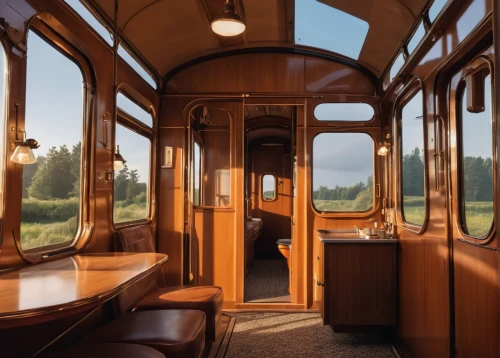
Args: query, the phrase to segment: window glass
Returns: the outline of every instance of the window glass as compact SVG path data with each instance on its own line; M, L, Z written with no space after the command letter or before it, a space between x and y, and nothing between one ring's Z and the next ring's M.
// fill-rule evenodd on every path
M115 170L114 187L114 196L113 217L114 223L120 223L144 219L148 218L149 210L149 194L150 170L151 140L135 132L118 123L116 127L115 143L119 146L120 153L126 161L122 169Z
M22 217L20 238L22 249L27 250L57 244L71 244L79 228L81 169L81 149L83 134L83 77L80 68L73 62L32 31L28 32L28 42L25 125L27 137L36 139L41 146L34 152L38 160L35 164L23 165Z
M425 29L422 21L419 26L417 28L413 35L408 43L407 48L409 54L411 54L416 48L424 36L425 34Z
M397 57L390 70L390 82L392 82L397 75L401 69L405 62L404 58L402 53L400 53L398 57Z
M151 128L153 124L153 119L151 114L135 103L126 96L119 92L117 96L117 104L118 108L122 110L131 116L145 124Z
M402 206L403 217L406 222L416 225L423 226L425 219L425 193L424 152L423 110L423 101L421 89L402 107L401 128L401 182L403 199Z
M271 174L264 174L262 178L262 198L265 200L274 200L276 196L275 197L276 180L275 176Z
M200 202L201 194L200 190L201 186L200 184L201 176L201 149L198 143L194 141L193 150L193 164L194 168L193 173L193 186L194 184L193 191L193 205L197 206L201 205L201 200Z
M3 206L4 174L4 159L5 161L4 153L5 133L5 89L7 70L5 52L2 44L0 41L0 218L4 217L3 216Z
M493 149L492 140L493 136L492 125L492 107L491 78L489 74L485 79L485 111L478 113L472 113L467 110L467 93L464 91L461 103L460 117L462 157L461 156L462 194L461 200L463 205L462 220L462 227L465 233L475 237L484 237L490 232L493 222L494 213L493 209Z
M373 189L374 159L374 143L372 138L364 133L323 133L316 136L313 142L313 160L312 164L313 186L313 191L312 195L314 207L319 211L326 212L361 212L370 210L373 206L374 200Z
M434 1L429 10L429 18L431 23L433 23L441 11L448 1L449 0L434 0Z
M322 2L314 0L295 0L295 44L314 47L338 53L351 58L357 60L361 51L369 29L369 24L365 21L335 8Z
M372 119L374 115L374 110L371 105L364 103L323 103L316 106L314 113L315 119L322 121L368 121Z
M113 39L112 32L102 24L104 22L99 19L91 12L87 8L80 0L64 0L97 34L109 45L113 47Z
M119 44L118 49L118 55L136 72L150 85L155 89L157 88L156 81L152 75L146 70L144 65L140 64L138 60L131 54L129 50L122 46L122 44Z

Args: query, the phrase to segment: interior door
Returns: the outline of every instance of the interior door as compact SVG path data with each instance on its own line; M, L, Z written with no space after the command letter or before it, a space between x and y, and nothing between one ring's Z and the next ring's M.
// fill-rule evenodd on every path
M486 51L483 57L479 57L468 63L452 77L449 91L450 127L449 143L450 147L451 193L450 200L453 268L452 291L453 312L452 355L459 357L498 357L499 350L497 317L499 312L498 301L498 280L497 261L498 239L495 232L494 213L495 184L494 177L497 159L494 154L496 144L495 137L495 121L492 115L492 88L493 68Z

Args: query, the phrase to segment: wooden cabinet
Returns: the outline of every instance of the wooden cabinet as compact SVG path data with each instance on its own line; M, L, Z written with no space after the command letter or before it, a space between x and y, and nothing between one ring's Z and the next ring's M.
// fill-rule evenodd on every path
M321 310L324 324L328 324L336 331L347 331L354 329L396 325L397 310L396 273L396 242L390 243L349 243L347 239L340 243L321 243L320 266L321 272L315 284L323 287L323 298Z

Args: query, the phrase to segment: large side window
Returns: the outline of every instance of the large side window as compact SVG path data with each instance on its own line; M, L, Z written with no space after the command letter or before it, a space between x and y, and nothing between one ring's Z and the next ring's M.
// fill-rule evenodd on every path
M79 66L30 29L28 36L28 45L25 126L27 137L36 139L41 146L36 150L37 159L36 163L23 166L22 215L20 239L22 249L26 250L58 245L63 246L72 244L81 225L81 175L82 161L81 154L83 135L83 108L84 98L83 85L84 79Z
M425 196L424 147L423 106L422 90L418 90L405 104L401 110L400 135L401 139L400 143L401 163L401 191L402 196L401 207L404 221L410 224L421 226L424 224L426 215Z
M116 151L125 159L125 163L115 163L113 222L117 224L149 219L150 214L151 153L153 133L152 129L143 125L144 118L138 118L132 115L146 111L130 100L123 101L124 95L118 92L118 98L123 97L117 102L118 108L118 114L115 137ZM153 123L152 115L148 113L149 123ZM126 108L122 108L122 103L126 103Z
M312 191L313 205L319 212L365 212L371 210L374 206L373 182L374 168L374 141L370 135L363 133L321 133L314 138L313 145L312 178L313 182Z
M459 138L459 155L458 159L459 167L459 179L461 183L460 207L461 226L464 233L470 236L479 238L486 237L492 229L494 215L493 196L493 149L492 102L492 79L487 70L483 70L480 75L484 77L484 86L476 86L475 91L479 91L479 88L484 88L484 106L480 108L468 108L468 92L465 82L459 95L457 112L458 116Z
M0 41L0 144L1 142L0 149L0 220L3 216L3 202L4 180L4 163L5 159L4 152L5 142L6 144L5 137L5 89L7 70L5 52L2 44Z

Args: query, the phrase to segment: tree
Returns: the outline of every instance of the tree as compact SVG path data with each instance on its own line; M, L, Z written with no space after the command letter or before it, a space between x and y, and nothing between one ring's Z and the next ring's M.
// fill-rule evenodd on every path
M114 200L117 201L122 201L127 199L127 188L128 184L129 172L127 165L124 165L124 166L118 173L115 177L114 182Z
M74 195L74 190L75 182L80 175L76 176L72 170L73 164L73 157L65 144L58 149L55 147L50 148L45 160L38 166L35 174L33 175L32 182L28 190L28 195L39 200L62 199L66 199Z
M402 165L403 195L406 196L424 196L424 166L423 159L420 154L420 150L417 146L411 153L404 156Z
M45 162L46 158L43 156L38 156L37 160L38 161L34 163L29 165L24 165L23 168L23 189L22 196L23 198L27 198L29 197L28 190L32 183L33 178L39 167Z
M129 177L127 185L126 196L126 198L128 202L132 202L134 199L137 193L137 186L139 178L139 175L137 174L137 170L131 170L129 173Z

